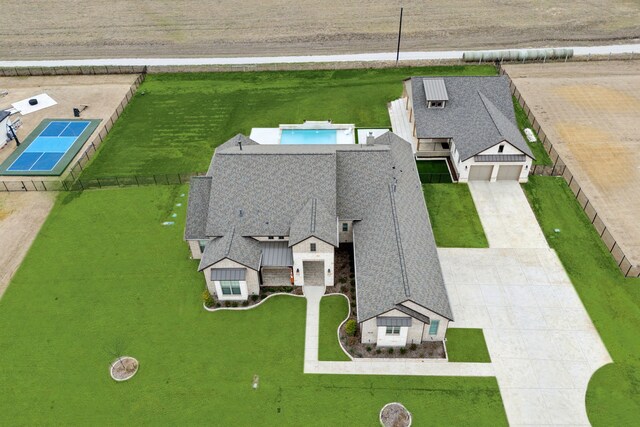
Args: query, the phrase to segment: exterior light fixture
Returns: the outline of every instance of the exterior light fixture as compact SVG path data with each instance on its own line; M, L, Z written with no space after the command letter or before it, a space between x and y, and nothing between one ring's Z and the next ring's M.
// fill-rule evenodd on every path
M300 272L299 268L296 269L296 274L299 274Z
M330 268L326 271L330 274L331 273L331 269Z

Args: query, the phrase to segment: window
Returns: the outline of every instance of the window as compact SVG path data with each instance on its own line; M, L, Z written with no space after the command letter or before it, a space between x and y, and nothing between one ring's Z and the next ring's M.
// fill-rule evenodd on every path
M279 236L278 239L280 240L284 240L284 236Z
M223 295L241 295L241 291L240 282L238 281L220 281L221 290Z
M274 238L274 236L268 236L269 241L270 240L273 240Z
M504 145L500 145L498 148L498 153L503 153L504 149Z
M442 145L441 146L443 150L447 150L451 148L450 147L449 143L444 142L440 144Z
M345 232L349 230L349 224L347 223L343 223L342 226L342 231Z
M439 326L439 320L437 320L431 319L431 321L429 329L429 335L437 335Z
M400 335L400 327L398 326L387 326L386 329L386 335Z
M310 250L311 252L315 252L316 250L316 243L311 243L310 246Z
M201 253L202 252L204 252L206 246L207 240L199 240L199 245Z
M430 101L428 104L428 108L443 108L444 106L444 102L442 101Z

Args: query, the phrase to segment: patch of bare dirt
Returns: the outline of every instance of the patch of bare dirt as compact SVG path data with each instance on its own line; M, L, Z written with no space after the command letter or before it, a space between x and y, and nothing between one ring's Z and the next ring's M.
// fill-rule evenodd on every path
M411 419L411 415L407 409L403 405L399 403L393 403L385 405L380 414L380 421L384 427L409 427L412 421Z
M44 192L21 192L19 193L0 193L0 297L1 297L25 256L49 213L54 203L56 193Z
M545 47L551 45L599 44L629 41L640 36L640 9L633 0L564 0L514 1L472 0L459 1L387 0L318 1L248 0L240 4L231 0L210 1L190 0L123 0L84 2L80 8L76 0L60 0L53 2L26 0L3 4L3 15L20 19L7 19L0 28L0 58L6 59L103 58L126 57L256 56L378 52L394 51L396 46L400 5L404 7L402 49L408 50L484 49L502 47Z

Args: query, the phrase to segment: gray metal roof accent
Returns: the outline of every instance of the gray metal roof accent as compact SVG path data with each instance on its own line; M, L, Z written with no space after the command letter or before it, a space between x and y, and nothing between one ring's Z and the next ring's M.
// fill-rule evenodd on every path
M442 78L424 78L423 81L423 85L426 101L447 101L449 100L447 91L445 83Z
M185 232L185 240L194 240L196 239L203 240L207 238L205 230L209 205L209 200L211 185L211 177L204 176L202 177L193 177L190 182L189 197L188 196L187 212Z
M430 319L429 317L418 312L401 304L397 304L395 307L397 310L402 312L426 324L430 324Z
M477 155L473 157L476 162L523 162L526 160L526 156L523 154L508 155L500 154L496 154L492 155Z
M240 236L235 229L232 228L225 233L223 237L212 239L206 245L198 269L200 271L224 259L229 259L257 271L260 267L262 253L262 249L259 242L253 238Z
M244 281L246 276L246 268L212 268L211 271L211 281Z
M446 85L449 99L445 108L427 108L425 91L423 89L423 77L411 77L411 83L415 125L417 138L452 138L462 162L502 141L506 140L525 154L533 158L531 151L517 128L512 98L508 83L505 76L490 76L484 77L468 76L466 77L441 77Z
M410 327L412 323L412 319L409 317L376 317L376 325L379 327L393 326L400 327Z
M286 241L280 241L276 242L260 242L262 250L262 259L261 266L266 267L276 267L293 266L293 261L292 250L288 245Z
M0 110L0 122L1 122L5 119L11 115L12 114L8 111L4 110Z
M311 198L295 216L291 224L289 234L289 246L292 246L312 236L316 237L334 246L338 246L337 237L337 219L335 214L324 208L316 198Z

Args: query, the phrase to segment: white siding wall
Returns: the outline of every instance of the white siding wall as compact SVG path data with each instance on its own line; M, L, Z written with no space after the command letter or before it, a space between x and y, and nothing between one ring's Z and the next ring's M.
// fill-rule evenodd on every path
M525 162L475 162L474 157L471 158L463 162L460 161L457 151L452 149L452 158L459 177L459 182L468 182L469 174L472 165L483 165L485 166L494 165L491 179L492 182L496 180L498 174L499 166L504 165L510 166L519 165L523 166L519 180L519 182L527 182L532 163L532 159L527 156ZM496 145L480 153L481 155L502 154L521 154L523 153L509 143L505 142ZM502 153L498 153L498 146L504 144L504 150Z
M246 300L249 295L255 295L259 294L259 281L258 272L238 263L228 259L224 259L204 270L203 269L208 291L222 301L229 300ZM211 268L246 268L246 274L245 281L240 282L241 288L241 295L223 295L221 291L219 282L211 280Z
M294 266L293 264L294 278L294 284L300 286L304 286L304 274L303 261L324 261L324 272L325 286L333 286L334 280L334 247L327 243L316 238L312 237L296 244L292 247ZM316 243L316 252L310 252L310 243Z
M193 259L201 259L202 257L202 253L200 249L199 241L197 240L189 240L188 242L191 253Z

